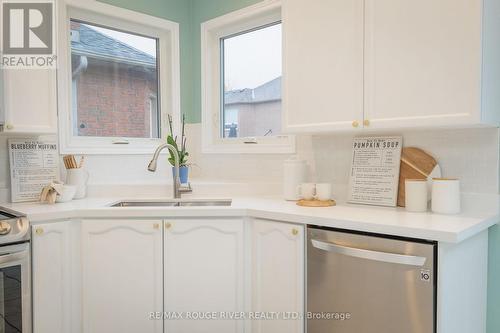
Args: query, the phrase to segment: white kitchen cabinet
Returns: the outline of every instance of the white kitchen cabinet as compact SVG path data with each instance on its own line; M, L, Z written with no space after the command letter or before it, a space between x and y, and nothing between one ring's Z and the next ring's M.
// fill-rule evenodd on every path
M57 132L57 103L56 80L56 71L51 69L5 69L3 72L3 105L5 116L4 132L9 133L42 134L52 134Z
M450 127L469 127L481 125L499 126L500 122L500 64L500 0L464 0L420 1L400 0L318 1L313 4L298 0L288 0L283 2L284 50L284 129L288 132L319 132L340 130L350 128L358 130L363 127L372 129Z
M72 255L73 251L72 234L73 222L69 221L33 225L32 245L33 295L33 323L34 333L63 333L78 332L78 298L73 291L74 276Z
M261 220L253 220L252 228L252 311L256 312L304 314L304 260L305 256L304 245L304 227L292 224ZM289 318L279 318L283 320L253 320L252 325L252 333L299 333L304 331L304 322L302 318L295 319Z
M488 277L488 230L486 230L457 244L440 242L438 248L437 269L438 273L437 280L437 333L452 333L487 332L486 325L487 321Z
M363 111L363 0L317 0L312 2L300 0L285 0L282 7L284 60L283 69L283 129L288 132L315 132L344 129L350 129L357 123L359 129L362 125Z
M163 328L163 320L150 320L150 312L161 312L163 308L162 222L153 220L84 220L82 224L82 287L83 293L82 304L83 333L105 332L136 333L161 333Z
M244 332L244 321L231 319L219 320L194 320L189 317L189 313L222 312L229 314L238 313L244 311L244 257L244 228L242 219L220 218L218 219L195 219L169 220L165 221L164 263L165 271L165 313L174 312L181 313L184 317L180 320L165 320L165 332L186 333L194 332L199 333L231 333Z
M386 128L476 125L490 120L498 124L500 116L498 92L491 93L488 89L500 89L500 76L497 56L495 68L487 62L489 53L493 51L499 56L499 46L488 43L500 43L500 24L496 18L497 32L488 31L488 26L484 27L486 35L482 36L483 23L490 19L488 15L500 15L498 0L488 0L484 1L478 0L423 0L419 1L403 0L365 0L365 119L369 121L369 128ZM496 82L488 81L488 76L495 76ZM490 40L492 32L496 41ZM489 46L494 46L497 50L492 50Z

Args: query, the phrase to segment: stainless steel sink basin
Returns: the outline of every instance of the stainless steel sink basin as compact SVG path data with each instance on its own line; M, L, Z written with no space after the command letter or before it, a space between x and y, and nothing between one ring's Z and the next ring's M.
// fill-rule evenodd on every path
M134 201L122 201L112 204L111 207L198 207L202 206L206 207L215 206L231 206L232 200L178 200L156 201Z

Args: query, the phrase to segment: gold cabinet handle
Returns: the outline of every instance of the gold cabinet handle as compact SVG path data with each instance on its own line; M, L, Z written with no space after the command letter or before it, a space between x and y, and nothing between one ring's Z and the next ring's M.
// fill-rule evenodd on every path
M356 120L352 122L352 127L356 128L359 127L359 122Z
M38 235L42 235L44 232L45 231L41 228L36 228L35 233Z
M169 222L167 222L166 221L165 226L166 229L170 229L172 226L173 225Z
M154 223L153 226L153 228L157 230L160 229L160 224L158 223Z
M15 127L11 124L6 124L5 128L8 130L11 130Z
M299 230L295 228L293 228L292 231L292 235L296 236L297 235L299 234Z
M365 127L369 127L370 125L370 121L371 120L365 119L363 123Z

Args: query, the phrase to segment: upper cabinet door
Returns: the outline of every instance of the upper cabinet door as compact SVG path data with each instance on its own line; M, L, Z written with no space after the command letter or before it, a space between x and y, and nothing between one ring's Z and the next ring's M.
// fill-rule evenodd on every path
M365 0L365 117L367 125L374 128L386 128L470 125L477 124L481 121L481 71L482 43L481 38L482 0Z
M83 333L112 332L122 332L161 333L163 328L163 320L150 319L150 313L155 312L161 313L163 309L162 240L162 222L151 220L88 220L82 222L82 240L83 298Z
M290 133L299 132L320 132L361 127L363 116L363 0L317 0L313 1L295 0L285 0L283 4L283 45L284 49L283 130Z
M5 120L4 131L8 133L47 134L57 133L57 114L56 71L51 69L7 69L3 71L3 94L4 102L1 107L5 108Z
M165 224L165 264L165 312L170 313L174 312L185 314L182 319L165 321L165 332L230 333L244 332L244 320L216 317L211 320L206 318L186 317L188 313L198 312L205 313L218 312L229 313L239 313L244 311L244 234L243 221L239 219L188 219L184 220L168 220Z

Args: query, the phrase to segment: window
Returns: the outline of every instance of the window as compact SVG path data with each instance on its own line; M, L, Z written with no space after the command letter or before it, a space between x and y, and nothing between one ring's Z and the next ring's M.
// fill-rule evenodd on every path
M282 71L281 22L221 39L221 45L223 84L223 102L221 110L225 125L222 134L224 138L243 137L253 137L274 136L281 133L281 81ZM225 130L230 125L230 131Z
M157 18L96 2L72 3L66 7L66 15L61 17L59 22L60 38L60 56L58 77L59 101L61 149L62 153L148 153L161 142L166 133L165 120L170 113L178 125L180 119L179 100L178 24Z
M156 95L158 91L157 39L111 29L81 21L71 19L71 62L73 86L72 95L74 101L73 119L74 136L137 138L159 138L158 123L160 118L158 106L156 102L151 101L151 95Z
M203 108L202 125L204 138L203 143L203 152L226 153L290 153L294 151L294 138L281 134L282 104L282 38L281 7L279 1L265 1L207 22L202 24L202 91Z

